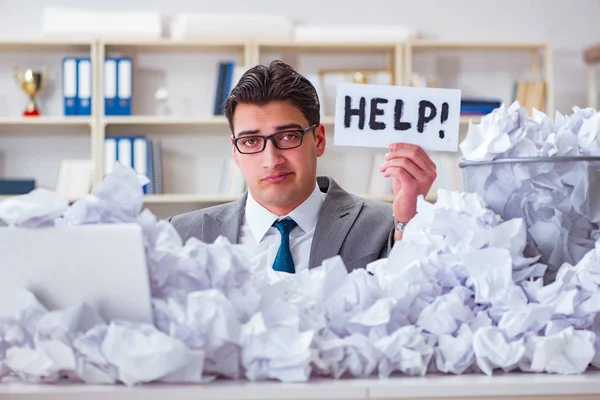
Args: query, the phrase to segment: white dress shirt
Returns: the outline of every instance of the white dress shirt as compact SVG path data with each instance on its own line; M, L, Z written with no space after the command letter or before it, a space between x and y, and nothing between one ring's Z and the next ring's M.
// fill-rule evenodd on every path
M278 230L271 225L278 219L291 218L298 224L290 231L290 245L296 272L308 269L309 260L312 242L320 211L325 194L321 192L316 183L315 188L307 199L287 215L279 217L262 206L248 193L245 209L245 214L241 228L239 242L246 245L255 246L256 254L262 265L266 264L268 275L272 275L270 272L281 242L281 236Z

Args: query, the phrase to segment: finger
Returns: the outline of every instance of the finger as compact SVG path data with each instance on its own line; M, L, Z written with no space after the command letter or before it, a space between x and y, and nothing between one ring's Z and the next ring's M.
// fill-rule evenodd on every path
M401 158L392 158L391 160L387 161L381 166L380 171L383 172L388 168L392 167L396 167L403 168L417 180L420 181L427 181L431 179L435 173L430 167L424 170L420 168L414 163L412 159L403 157Z
M409 149L403 148L399 148L385 155L385 160L389 160L394 158L401 157L408 158L412 160L417 166L423 170L431 169L436 170L436 165L430 158L426 152L420 148L413 148Z
M407 193L413 192L418 193L419 188L419 184L417 180L408 172L404 169L400 167L393 167L387 169L383 176L392 178L399 182L402 189Z
M384 177L392 177L397 179L403 183L418 183L418 180L407 170L402 167L390 167L383 171L382 173Z
M405 150L412 151L421 155L432 168L436 170L436 165L430 157L428 153L421 147L417 145L405 143L395 143L389 146L391 152L397 149L400 150Z

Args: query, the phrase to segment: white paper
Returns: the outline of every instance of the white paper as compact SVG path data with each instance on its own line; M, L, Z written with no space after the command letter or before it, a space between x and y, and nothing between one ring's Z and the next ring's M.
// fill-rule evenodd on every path
M0 202L0 219L4 220L7 225L12 226L18 226L32 228L49 226L53 226L56 219L60 217L67 209L69 205L68 201L54 192L43 188L39 188L32 191L26 195L16 196Z
M110 363L118 368L120 380L126 384L131 385L143 382L150 382L179 371L190 363L197 363L198 359L203 360L203 352L190 352L185 344L148 325L135 324L123 322L114 322L109 326L101 348L102 353Z
M559 267L565 262L575 264L592 248L599 234L597 223L600 219L600 191L594 183L600 179L600 161L552 161L535 162L538 157L557 157L600 156L600 137L597 133L600 122L600 116L596 110L574 107L572 114L567 116L557 113L554 122L540 111L534 110L533 116L529 117L526 110L515 101L510 107L502 106L482 118L480 124L470 123L466 138L460 145L465 176L465 186L468 191L480 194L491 209L506 219L522 218L526 224L529 241L524 253L527 257L540 256L539 261L547 266L545 279L548 283L553 280ZM531 161L519 161L501 162L506 158L524 158ZM490 161L488 165L473 165L469 162Z
M515 368L525 353L525 347L522 339L511 341L508 340L501 329L493 327L486 327L476 331L473 337L473 347L476 357L476 362L479 368L487 375L492 375L494 369L499 368L506 372L511 371Z
M388 85L360 84L342 83L337 86L334 139L336 145L367 147L387 147L393 143L408 143L418 145L427 150L440 151L457 151L459 132L461 91L456 89L448 89L403 87Z
M316 268L282 276L269 275L262 259L244 245L231 244L222 236L211 244L190 238L185 244L171 225L159 220L148 210L141 211L140 179L134 170L119 167L80 206L72 206L60 219L64 225L132 220L141 225L146 247L155 322L154 326L115 320L108 326L91 307L82 304L60 310L49 310L28 291L21 292L13 317L0 319L0 376L12 375L29 382L49 383L64 380L97 384L125 384L131 386L147 382L205 384L217 378L306 382L313 376L340 378L388 377L394 374L422 376L434 372L454 374L477 373L492 375L495 370L578 374L599 363L600 331L600 240L577 263L561 265L552 284L544 285L542 275L547 267L535 256L526 256L528 219L503 219L486 206L483 198L471 193L439 191L435 205L419 197L416 216L408 223L402 241L395 243L389 256L348 273L340 256L331 257ZM28 223L17 209L16 220ZM555 209L563 213L567 199ZM510 179L510 175L498 173L499 179ZM584 228L575 224L573 232ZM583 122L586 113L577 114ZM23 216L30 211L23 205Z

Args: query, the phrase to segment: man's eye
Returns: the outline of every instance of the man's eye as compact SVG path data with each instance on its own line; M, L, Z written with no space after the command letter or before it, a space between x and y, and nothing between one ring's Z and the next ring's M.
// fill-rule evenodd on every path
M288 132L290 133L286 133L282 138L282 140L295 140L299 139L300 135L299 133L295 132Z
M256 145L259 142L255 139L246 139L242 141L242 144L247 147L251 147Z

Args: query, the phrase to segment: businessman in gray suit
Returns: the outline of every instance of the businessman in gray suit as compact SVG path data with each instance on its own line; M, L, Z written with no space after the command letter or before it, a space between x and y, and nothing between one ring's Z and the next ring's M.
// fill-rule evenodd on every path
M264 255L268 268L278 271L293 273L318 266L326 259L340 255L348 270L363 268L370 262L387 256L394 242L401 239L404 226L416 213L417 196L427 194L436 178L436 166L424 150L417 146L399 143L391 145L385 161L380 170L383 175L392 179L394 198L393 204L364 199L346 192L330 177L317 177L317 158L324 154L326 145L325 127L320 123L320 104L315 88L307 79L281 61L273 61L269 66L258 65L246 71L227 99L224 110L232 133L230 140L234 160L244 176L249 191L241 198L234 202L173 216L169 220L185 242L192 237L211 244L218 236L225 236L230 242L253 245L258 254Z

